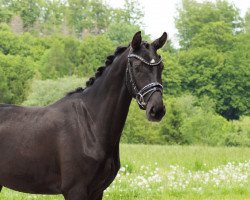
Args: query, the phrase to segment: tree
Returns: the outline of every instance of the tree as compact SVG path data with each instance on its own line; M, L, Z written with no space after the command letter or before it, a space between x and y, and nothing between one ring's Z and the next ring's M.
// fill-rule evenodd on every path
M238 9L228 2L219 0L214 3L210 2L199 3L193 0L183 0L183 8L179 10L179 15L176 21L176 25L179 31L180 41L182 49L179 54L179 64L184 67L185 76L182 80L182 90L186 90L199 97L208 96L214 100L216 105L216 111L228 119L238 119L240 115L247 114L249 107L246 99L249 98L248 86L249 78L249 60L248 56L250 52L248 40L242 28L244 24L239 15Z
M239 119L240 116L245 115L249 115L250 105L249 106L250 92L250 58L250 43L248 42L250 39L250 32L245 32L247 33L242 33L236 36L235 48L233 50L226 52L225 58L224 65L220 74L219 73L217 79L222 79L218 87L219 94L217 98L218 102L217 107L218 112L224 116L229 119Z
M250 32L250 7L246 13L245 18L245 28L247 32Z
M58 33L61 31L62 25L66 20L66 6L64 1L56 0L52 0L54 1L44 1L41 5L41 14L40 19L36 21L40 27L37 28L39 29L34 31L39 31L44 33L42 34L48 35L54 33Z
M124 18L125 22L134 25L138 25L139 27L142 23L142 18L144 17L144 13L142 12L142 8L141 8L138 0L125 0L124 9L125 13Z
M14 14L13 12L7 9L6 8L5 6L1 4L1 0L0 2L0 5L2 5L0 8L0 23L9 23L11 19Z
M83 28L87 26L85 19L86 19L86 11L88 4L88 0L68 0L68 8L67 12L68 16L68 20L70 27L74 30L72 31L79 35L80 37L82 34Z
M6 1L2 2L2 6L3 5L8 9L17 15L20 15L23 21L24 28L27 30L28 30L33 27L34 24L38 19L41 13L41 6L42 0L35 0L37 1L29 0L21 0L23 1L17 0L8 0L10 1Z
M182 86L183 90L187 90L200 97L205 95L208 96L214 100L216 104L216 111L228 119L237 119L243 114L247 115L249 112L249 107L248 100L250 96L249 89L250 76L249 63L249 56L250 49L244 34L236 36L239 39L233 38L238 42L234 42L234 47L231 51L219 52L227 47L219 48L220 44L216 45L209 44L207 47L205 43L203 47L196 47L180 53L179 62L185 69L185 76L182 80ZM212 38L213 33L210 33ZM202 44L205 40L205 39L202 40Z
M56 39L53 43L52 47L46 51L45 52L40 62L40 70L43 79L55 79L59 77L62 77L66 75L72 75L72 71L74 71L74 70L70 68L73 67L70 62L70 61L65 53L65 51L64 44L61 42L57 40Z
M122 138L122 142L129 143L133 143L154 144L163 144L165 143L163 135L161 135L160 130L161 127L160 124L156 123L149 122L146 116L145 111L140 110L137 103L133 100L131 104L126 122L126 124L123 131Z
M0 44L0 52L1 52L6 55L8 54L15 55L19 54L23 51L23 47L21 43L20 38L16 37L16 35L11 32L9 26L7 30L7 28L3 26L3 28L0 32L0 39L1 37Z
M128 45L131 41L131 39L135 33L136 32L137 32L141 29L140 27L136 25L132 25L124 23L119 22L115 22L110 25L107 32L106 33L107 37L115 43L113 44L120 45ZM149 40L149 36L147 34L146 36L143 30L142 33L144 39L145 37L145 40Z
M75 76L78 72L78 66L79 68L81 58L79 56L78 50L80 46L80 41L75 39L71 37L64 37L62 41L64 44L64 48L65 56L69 62L68 63L68 69L69 75L75 74Z
M220 22L212 22L205 24L204 24L199 33L196 34L193 38L190 43L190 48L202 47L205 48L210 49L214 49L218 52L227 52L233 50L235 47L236 38L232 31L231 27L226 23L222 21L218 21Z
M72 91L80 85L82 85L85 80L81 78L78 78L74 76L69 76L71 77L65 77L54 80L49 79L45 80L33 80L31 87L31 88L27 97L27 100L22 103L23 105L30 106L46 106L53 103L57 101L70 91Z
M68 3L68 7L69 23L70 25L78 36L79 37L83 37L85 33L86 34L88 33L92 33L96 35L102 33L106 31L110 22L110 18L111 14L109 6L105 4L103 0L69 0Z
M164 64L164 68L162 76L163 81L164 91L163 89L164 94L177 96L184 92L184 88L183 85L185 85L184 82L186 75L186 68L179 64L178 59L178 55L175 53L170 53L166 51L164 52L163 52L158 53L162 56Z
M95 35L106 32L111 21L110 18L110 10L109 6L104 3L103 0L91 0L89 3L88 7L87 18L90 23L89 26L89 32L95 34Z
M93 36L89 35L85 37L80 46L78 52L79 50L79 57L81 58L80 63L80 65L78 69L78 75L83 76L88 76L93 75L97 68L104 64L105 60L105 57L114 52L114 45L112 41L104 35Z
M32 78L33 78L34 72L31 68L35 68L34 65L33 61L29 59L23 58L19 56L4 55L0 53L0 68L1 74L4 78L0 80L0 85L3 95L1 98L1 101L7 103L20 103L24 101L26 97L27 91L28 87L29 89L29 84Z
M34 24L38 19L40 15L40 10L41 12L39 1L37 0L36 1L30 0L24 0L26 1L21 1L21 3L20 8L21 6L20 12L20 16L22 17L24 25L24 28L28 29L33 27Z
M204 25L213 22L223 22L231 27L232 32L240 31L243 25L243 22L239 14L239 10L227 1L222 0L218 0L214 3L207 1L199 4L196 0L182 0L182 6L178 10L178 15L175 20L176 28L178 29L178 33L181 47L185 49L189 48L190 44L192 40L195 35L200 33Z
M23 27L23 22L21 17L17 15L15 16L13 16L10 22L10 26L13 32L19 34L24 32Z
M10 93L8 90L7 80L3 70L1 66L0 67L0 103L3 102L5 102L6 99L10 99L11 94Z

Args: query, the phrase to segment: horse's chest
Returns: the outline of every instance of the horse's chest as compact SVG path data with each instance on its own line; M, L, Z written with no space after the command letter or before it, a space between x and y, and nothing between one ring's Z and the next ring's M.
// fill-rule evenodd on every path
M98 170L95 177L94 178L92 183L91 186L95 186L90 188L96 188L92 192L96 193L96 192L100 191L100 192L104 190L111 184L115 177L119 169L119 161L117 161L112 157L111 157L107 159L98 167Z
M118 163L116 163L114 158L108 158L103 164L103 169L101 165L100 167L100 179L102 180L99 180L105 184L103 185L107 185L106 187L113 181L117 173L119 166L118 168Z

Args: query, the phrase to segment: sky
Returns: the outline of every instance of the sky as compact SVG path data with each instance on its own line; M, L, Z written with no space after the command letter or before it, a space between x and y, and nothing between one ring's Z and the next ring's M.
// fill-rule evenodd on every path
M171 39L175 44L177 41L177 37L176 35L177 31L174 24L174 17L175 17L177 13L176 8L181 5L181 0L138 0L143 9L145 15L144 18L144 29L146 33L151 35L152 39L154 39L160 37L165 30L168 34L169 39ZM250 9L250 0L229 0L229 2L232 2L236 7L240 9L241 14L243 17L248 8ZM108 0L107 3L113 7L120 7L124 4L124 0ZM200 3L203 0L199 0ZM209 0L212 1L216 1L214 0Z

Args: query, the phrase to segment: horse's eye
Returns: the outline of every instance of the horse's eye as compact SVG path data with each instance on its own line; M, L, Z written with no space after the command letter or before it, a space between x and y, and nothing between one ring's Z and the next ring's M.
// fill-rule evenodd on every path
M135 72L139 72L140 70L141 61L137 60L133 62L133 67L135 70Z
M147 43L146 42L145 46L148 50L149 48L149 44Z

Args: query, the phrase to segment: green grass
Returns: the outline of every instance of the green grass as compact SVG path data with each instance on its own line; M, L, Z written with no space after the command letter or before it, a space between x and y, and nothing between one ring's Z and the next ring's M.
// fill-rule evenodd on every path
M193 170L197 169L197 165L202 165L201 168L207 170L233 161L236 162L241 162L250 159L250 148L226 147L220 147L198 146L176 146L144 145L130 145L123 144L121 147L121 164L130 163L134 163L134 167L139 167L143 165L150 165L156 162L158 163L159 167L164 169L171 165L179 165L189 169Z
M123 144L121 147L121 155L122 167L115 181L105 193L104 200L130 200L134 199L139 200L173 200L177 199L194 200L206 199L213 200L250 200L250 148L207 147L205 146L164 146L142 145L127 145ZM28 199L35 200L63 200L62 196L31 195L20 193L4 188L0 196L0 200L24 200Z

